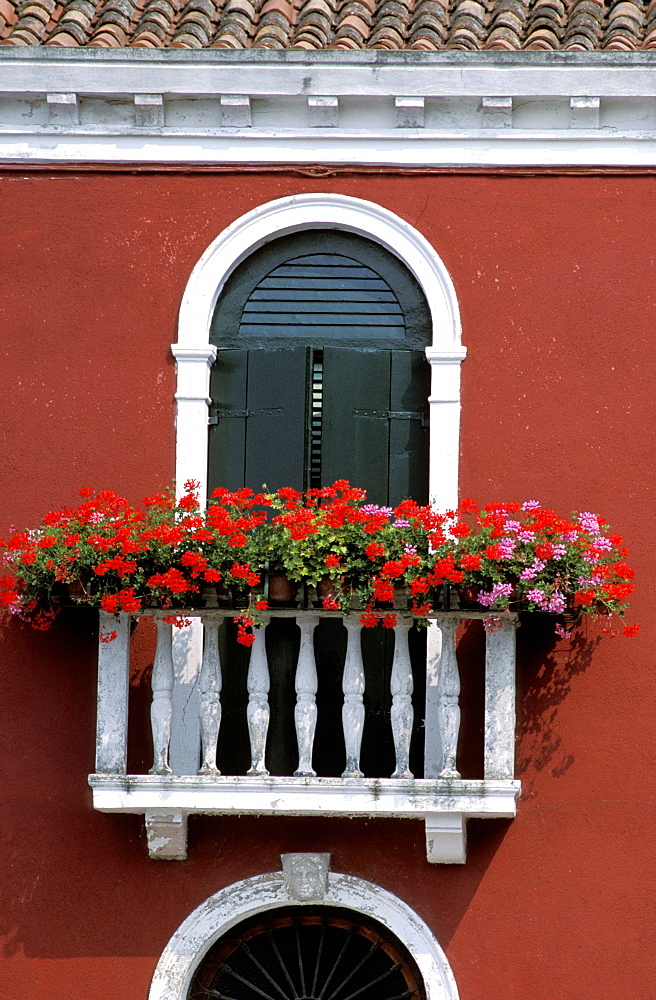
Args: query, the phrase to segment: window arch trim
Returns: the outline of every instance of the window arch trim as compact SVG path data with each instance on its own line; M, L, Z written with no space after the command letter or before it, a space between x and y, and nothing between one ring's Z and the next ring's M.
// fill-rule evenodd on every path
M213 944L224 934L245 919L281 906L306 905L290 898L286 890L283 872L260 875L235 883L214 894L189 915L172 936L160 958L152 981L148 1000L186 1000L196 970ZM458 1000L457 986L446 956L427 925L406 903L381 887L349 875L329 873L326 897L320 905L342 907L372 918L388 928L410 952L424 981L427 1000Z
M460 393L460 365L466 353L462 346L459 310L455 290L445 265L425 237L397 215L369 201L329 193L296 195L264 204L235 221L212 242L193 269L182 300L179 320L178 343L171 348L177 362L176 480L179 488L189 479L200 481L202 501L207 481L208 413L210 368L216 356L216 348L210 344L210 328L215 305L227 278L246 257L273 238L302 230L329 228L356 233L381 244L404 263L419 282L428 302L432 325L432 345L425 350L431 369L429 473L429 491L433 502L444 510L457 504Z

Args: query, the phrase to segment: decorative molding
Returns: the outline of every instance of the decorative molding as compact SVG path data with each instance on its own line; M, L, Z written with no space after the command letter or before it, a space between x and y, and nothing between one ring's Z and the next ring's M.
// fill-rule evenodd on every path
M79 104L77 95L74 93L48 93L46 99L49 115L49 123L55 126L75 126L79 125Z
M220 98L221 116L222 126L232 128L247 128L251 126L251 101L249 96L245 95L225 95Z
M339 123L339 106L337 97L325 96L309 96L307 100L308 112L310 126L316 128L318 127L331 128L337 127Z
M571 122L571 128L586 128L595 129L599 128L600 120L600 97L572 97L570 100Z
M161 94L134 94L135 116L135 125L138 127L159 128L163 128L165 124L164 113L164 102Z
M512 126L512 97L483 97L481 103L483 113L486 127L493 128L508 128Z
M285 776L202 776L118 775L96 774L89 777L95 808L106 812L139 813L176 809L186 813L213 813L231 815L258 815L349 816L424 819L427 814L441 812L466 814L470 818L513 818L516 814L516 802L521 786L518 780L490 780L338 778L300 778Z
M191 913L174 934L161 955L154 974L148 1000L186 1000L194 974L212 945L222 936L243 921L259 913L265 913L282 906L304 906L304 901L289 897L283 872L256 876L230 885L213 895ZM424 983L426 1000L458 1000L458 992L454 977L445 954L427 925L409 906L396 896L379 886L349 875L328 873L325 897L313 904L345 908L376 920L394 934L414 958Z
M362 164L403 167L647 167L656 165L656 52L400 52L202 51L126 49L65 49L3 46L0 51L0 163L223 164Z
M432 863L462 864L466 863L466 817L459 813L436 813L427 815L425 819L427 859Z
M0 164L62 165L71 164L145 166L160 165L186 170L191 166L316 165L361 165L407 169L447 169L560 168L635 169L656 167L656 113L645 115L638 106L632 114L637 127L633 130L606 125L595 128L512 128L394 129L386 130L326 128L302 129L280 128L222 129L109 129L105 127L20 127L0 124ZM568 101L565 114L570 115Z

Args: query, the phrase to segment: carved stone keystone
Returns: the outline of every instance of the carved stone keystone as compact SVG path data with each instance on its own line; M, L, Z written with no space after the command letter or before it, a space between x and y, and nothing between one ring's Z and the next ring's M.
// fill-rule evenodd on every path
M330 853L294 853L281 855L286 890L289 898L303 902L320 901L324 899L328 885L328 874L330 866Z

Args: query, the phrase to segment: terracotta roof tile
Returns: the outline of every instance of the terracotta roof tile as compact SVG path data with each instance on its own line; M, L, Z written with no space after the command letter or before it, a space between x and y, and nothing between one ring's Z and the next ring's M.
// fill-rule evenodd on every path
M341 49L490 50L638 50L656 47L656 0L188 0L0 0L0 45L44 45L110 47L253 48Z

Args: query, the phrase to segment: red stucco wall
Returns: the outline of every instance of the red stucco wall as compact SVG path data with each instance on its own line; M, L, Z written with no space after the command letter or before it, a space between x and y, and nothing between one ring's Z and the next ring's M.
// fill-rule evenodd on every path
M434 245L452 276L461 306L464 338L461 492L481 500L537 498L567 513L573 508L598 510L626 537L638 575L634 616L644 624L638 639L594 642L591 633L554 647L535 627L521 629L519 759L524 795L515 822L472 822L467 866L427 866L421 823L201 818L190 822L190 860L171 864L147 860L140 818L94 814L85 777L93 768L95 659L93 623L62 620L49 634L13 626L0 634L1 775L0 844L0 999L5 1000L144 1000L158 955L177 926L208 895L240 878L278 868L281 851L330 850L333 868L377 882L399 895L430 923L453 965L462 1000L647 1000L656 988L651 897L654 873L653 718L653 602L654 423L652 353L655 305L653 272L656 178L635 176L485 176L341 174L316 180L299 174L9 173L0 176L0 360L0 532L30 525L52 506L72 502L80 485L114 488L136 499L172 479L174 366L170 356L180 299L191 270L206 246L228 223L264 201L302 191L335 191L376 201L415 225Z

